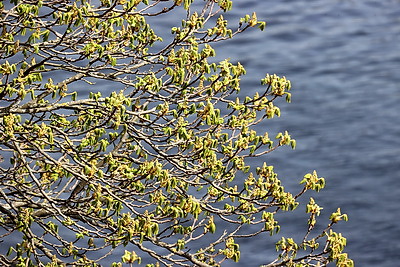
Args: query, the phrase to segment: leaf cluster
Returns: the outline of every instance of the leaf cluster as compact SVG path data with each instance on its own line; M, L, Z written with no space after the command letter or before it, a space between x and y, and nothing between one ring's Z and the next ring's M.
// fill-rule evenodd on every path
M236 97L241 88L241 77L247 73L242 64L228 60L216 61L213 43L229 39L252 27L265 28L266 23L258 20L256 13L242 17L235 28L230 28L224 15L232 8L232 0L195 1L191 0L158 1L134 0L113 1L109 0L91 1L14 0L9 3L0 3L0 153L6 161L0 167L0 235L10 240L8 254L0 256L0 264L8 266L98 266L113 254L114 266L145 262L150 266L219 266L225 261L240 261L240 239L277 234L281 228L275 217L276 213L295 210L299 205L299 198L308 190L320 191L325 185L325 180L314 173L305 175L301 183L305 185L298 194L287 192L272 167L266 164L256 167L254 161L282 146L296 147L296 142L288 132L279 133L273 139L267 131L260 132L256 124L281 114L276 102L284 96L287 102L291 101L291 83L286 78L268 74L261 80L262 92L244 98ZM291 238L284 237L277 243L278 259L269 266L310 266L336 261L338 266L352 266L352 262L343 251L346 240L331 229L334 224L348 217L339 210L333 214L327 227L318 236L310 237L321 209L311 198L306 210L310 217L304 239L297 243ZM170 39L164 40L156 33L157 25L151 25L152 17L179 16L184 8L181 24L171 28ZM296 256L299 250L305 250L306 256Z

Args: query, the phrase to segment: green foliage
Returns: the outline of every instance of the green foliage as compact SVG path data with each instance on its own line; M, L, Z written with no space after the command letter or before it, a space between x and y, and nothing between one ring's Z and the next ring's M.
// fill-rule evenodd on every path
M235 97L240 90L240 78L246 74L244 66L229 60L215 61L213 43L229 39L252 27L265 28L266 23L258 20L256 13L244 15L237 28L229 28L224 13L232 9L233 0L210 1L179 0L169 1L126 0L76 1L15 1L8 4L1 3L0 66L0 152L8 165L0 168L0 233L11 245L7 254L0 257L0 263L5 266L62 266L66 264L77 266L98 266L110 255L114 255L112 267L140 263L151 257L148 266L218 266L225 261L240 261L240 239L278 234L281 227L275 218L279 212L292 211L300 205L299 198L308 190L321 191L326 182L314 172L303 177L303 187L297 195L286 191L272 166L251 164L251 158L260 158L282 146L296 147L296 142L286 130L272 139L267 131L262 132L256 127L260 122L281 115L276 102L282 97L291 102L291 83L286 78L268 74L261 81L264 90L246 98ZM303 241L283 236L276 245L278 253L276 261L266 266L311 266L333 262L338 266L354 266L344 251L346 239L331 229L333 225L348 217L339 210L331 215L327 228L314 237L310 237L322 209L311 197L305 212L311 215ZM152 16L182 16L181 24L171 28L170 38L166 41L157 35L157 25L151 25Z

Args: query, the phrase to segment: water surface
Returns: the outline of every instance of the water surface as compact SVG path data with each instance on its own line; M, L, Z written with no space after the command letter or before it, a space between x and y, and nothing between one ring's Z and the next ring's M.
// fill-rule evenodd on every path
M398 222L400 215L400 121L399 117L400 111L400 1L389 0L383 1L321 1L274 1L236 1L235 15L256 10L259 17L267 21L268 26L263 34L255 31L244 35L218 50L220 56L233 58L245 64L249 74L242 85L242 92L252 95L253 91L260 89L257 82L267 72L286 76L293 82L292 103L281 105L282 117L278 120L268 121L262 126L274 132L287 129L298 142L297 150L282 149L267 156L265 160L273 165L288 188L296 188L296 184L304 174L315 169L327 180L327 188L318 194L317 200L324 208L324 219L339 206L350 217L349 222L338 225L337 230L342 232L348 239L347 251L357 266L396 266L400 259L400 226ZM272 253L270 241L265 238L261 238L242 247L243 266L259 266ZM283 233L296 236L304 231L304 226L289 216Z

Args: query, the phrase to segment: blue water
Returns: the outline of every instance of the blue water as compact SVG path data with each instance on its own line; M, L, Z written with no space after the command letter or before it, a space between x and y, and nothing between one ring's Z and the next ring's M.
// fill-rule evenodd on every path
M220 46L217 52L221 58L229 57L244 64L248 73L242 84L242 95L251 94L260 89L258 81L268 72L284 75L292 81L293 89L292 104L281 104L282 118L266 122L261 126L273 132L288 130L298 143L296 150L282 149L267 156L263 159L274 166L280 177L288 187L295 190L299 181L304 174L316 169L319 175L326 178L327 187L315 197L324 208L321 223L339 206L349 217L349 222L337 225L336 230L342 232L348 240L346 251L355 262L356 266L399 266L400 258L400 207L400 46L400 0L375 1L371 0L357 1L338 0L288 1L271 0L267 1L236 1L233 17L256 10L259 18L268 21L265 32L254 31L245 33L240 37ZM273 248L269 239L264 237L242 245L242 266L258 266L273 257ZM304 225L295 218L301 218L302 209L292 218L287 215L283 232L288 235L299 236L304 232Z

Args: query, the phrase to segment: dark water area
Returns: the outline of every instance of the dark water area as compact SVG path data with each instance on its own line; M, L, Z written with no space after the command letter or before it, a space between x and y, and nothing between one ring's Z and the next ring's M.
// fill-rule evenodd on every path
M320 221L322 227L327 217L339 207L349 215L349 221L336 226L335 230L342 232L348 240L346 251L355 262L355 266L398 266L400 259L400 207L400 104L400 0L371 1L322 0L306 1L235 1L233 17L256 10L259 18L268 22L265 32L254 31L248 32L226 44L221 44L217 52L222 59L228 57L245 65L248 74L243 81L241 94L253 95L260 88L259 81L267 72L285 76L292 81L292 104L280 104L282 115L280 119L265 122L261 127L273 132L288 130L298 143L296 150L282 149L266 156L262 160L274 166L286 187L295 191L302 176L315 169L319 175L326 178L327 187L319 193L313 195L324 208ZM273 258L274 248L269 237L262 237L242 246L242 257L241 266L258 266ZM286 215L280 220L284 225L283 234L301 238L304 229L303 208L293 217Z

